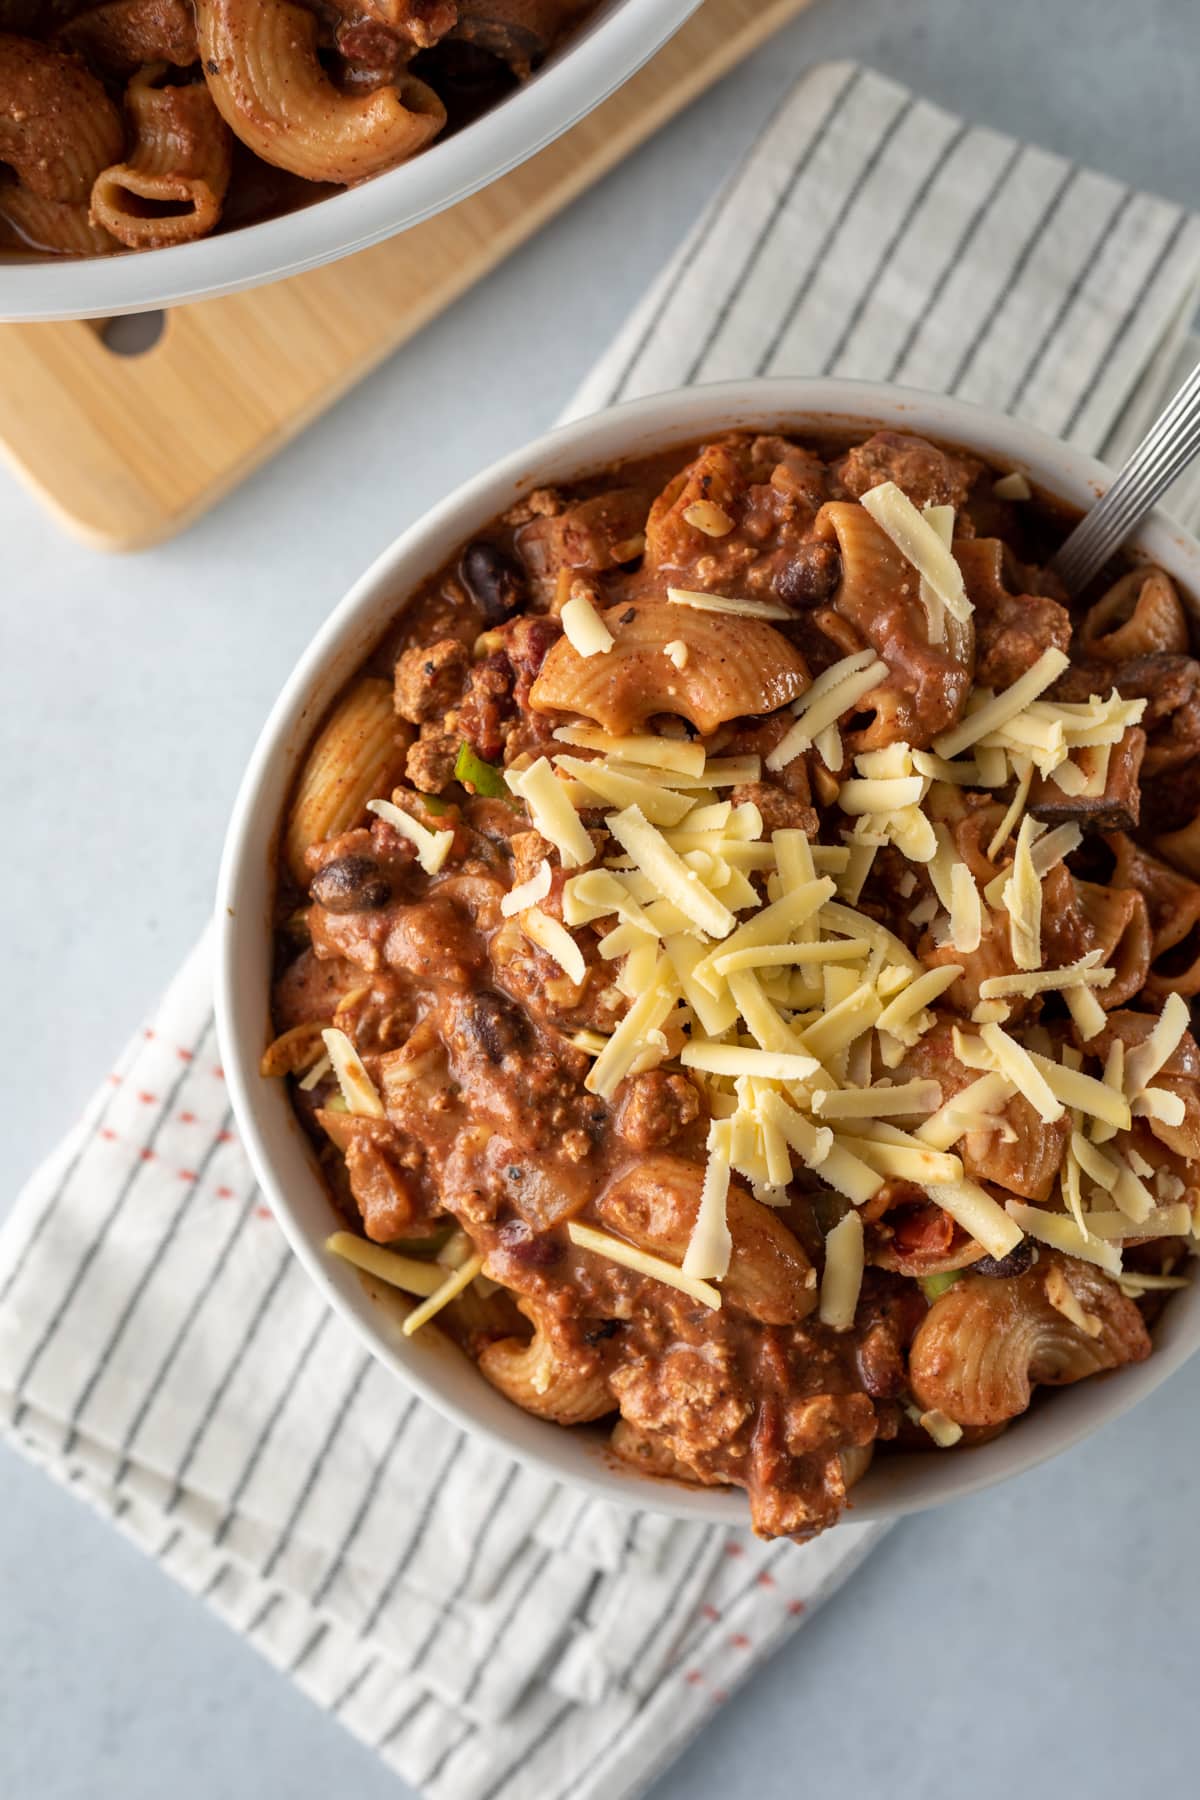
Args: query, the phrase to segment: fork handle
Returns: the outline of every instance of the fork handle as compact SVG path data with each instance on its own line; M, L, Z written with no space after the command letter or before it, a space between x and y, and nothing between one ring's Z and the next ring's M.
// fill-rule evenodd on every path
M1196 366L1128 459L1108 489L1060 547L1050 564L1072 595L1082 591L1134 531L1169 486L1200 452L1200 365Z

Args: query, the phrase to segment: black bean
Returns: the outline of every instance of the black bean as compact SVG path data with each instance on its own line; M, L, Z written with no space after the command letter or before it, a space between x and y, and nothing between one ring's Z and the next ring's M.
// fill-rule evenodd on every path
M782 569L775 583L776 595L783 603L794 606L813 606L827 600L837 587L841 571L841 560L837 548L831 544L814 542L799 545Z
M488 625L500 624L525 605L528 597L524 578L516 563L496 545L485 540L476 540L465 548L460 563L460 575Z
M1009 1278L1021 1275L1032 1266L1035 1258L1035 1246L1030 1238L1026 1238L1002 1259L996 1259L986 1255L970 1266L968 1273L990 1277Z
M391 883L372 858L362 855L349 855L330 862L314 877L311 890L314 899L328 910L338 914L379 909L388 903L392 894Z

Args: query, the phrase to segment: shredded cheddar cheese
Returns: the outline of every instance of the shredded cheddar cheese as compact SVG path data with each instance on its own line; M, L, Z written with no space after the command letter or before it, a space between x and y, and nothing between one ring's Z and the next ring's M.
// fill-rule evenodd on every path
M1063 652L1051 647L1044 651L1031 668L1006 690L977 704L960 723L942 734L934 742L934 750L941 757L951 759L1014 719L1055 681L1067 667L1069 660Z
M864 1270L864 1236L861 1216L851 1209L832 1229L825 1240L825 1266L820 1288L819 1316L823 1324L837 1331L847 1331L853 1326Z
M794 617L789 608L774 602L759 601L672 587L667 590L669 602L695 609L767 620L786 621Z
M1015 1200L1008 1200L1006 1208L1010 1221L1030 1236L1066 1254L1095 1264L1114 1276L1121 1272L1120 1252L1108 1243L1083 1230L1072 1218Z
M324 1240L326 1250L390 1285L414 1295L427 1297L436 1293L446 1280L444 1269L437 1263L403 1255L349 1231L337 1231Z
M894 482L885 480L862 496L861 504L906 559L915 567L948 612L963 624L970 618L973 608L966 594L961 570L939 532Z
M586 979L587 970L583 955L578 945L561 923L536 907L531 907L521 914L521 925L525 936L551 956L572 982L581 985ZM653 956L653 947L649 942L647 946Z
M684 1257L683 1270L686 1275L698 1278L721 1278L727 1273L733 1247L726 1216L733 1144L733 1125L727 1122L713 1122L709 1132L707 1162L696 1223Z
M427 875L437 874L444 864L454 840L453 831L432 831L425 827L402 808L389 801L377 799L367 801L367 809L390 825L416 847L418 864Z
M593 861L594 851L590 837L584 828L550 762L544 756L519 773L509 769L504 777L511 790L526 803L535 828L558 850L564 868L580 868Z
M384 1119L387 1113L379 1094L351 1040L344 1031L331 1027L322 1031L321 1035L348 1112L357 1116Z
M1050 1304L1074 1325L1091 1337L1098 1337L1103 1329L1102 1323L1095 1315L1085 1311L1060 1267L1054 1266L1047 1271L1044 1283L1045 1292Z
M1013 471L993 483L993 493L996 497L1004 500L1020 502L1030 500L1033 491L1027 478L1021 471Z
M412 1336L440 1311L466 1289L482 1270L484 1259L480 1253L468 1257L459 1267L443 1277L437 1289L407 1315L401 1327L404 1336Z
M567 1225L568 1236L573 1244L638 1273L676 1288L712 1310L720 1310L722 1303L720 1291L706 1281L690 1276L682 1269L657 1256L602 1231L572 1220Z
M874 688L888 678L888 665L877 658L873 650L864 650L842 659L823 672L793 704L796 722L765 759L770 771L780 771L810 746Z
M562 608L561 618L566 637L578 654L585 658L610 652L615 641L586 593L577 591Z
M511 889L500 901L500 912L507 917L515 916L538 903L549 895L552 883L552 872L548 860L543 859L531 877L525 882Z

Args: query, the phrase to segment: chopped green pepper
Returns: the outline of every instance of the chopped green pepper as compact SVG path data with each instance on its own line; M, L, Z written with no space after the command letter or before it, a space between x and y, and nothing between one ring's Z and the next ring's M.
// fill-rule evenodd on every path
M452 1221L441 1228L419 1238L400 1238L389 1240L387 1248L394 1252L416 1258L434 1257L440 1251L454 1234L457 1228L456 1224Z
M437 816L447 813L450 809L451 803L436 796L422 793L421 798L422 807L431 814Z
M942 1271L920 1278L920 1285L927 1300L931 1303L956 1283L960 1275L961 1271Z
M456 779L473 787L478 795L491 798L508 798L508 791L501 769L479 757L467 742L462 741L455 764L454 774Z

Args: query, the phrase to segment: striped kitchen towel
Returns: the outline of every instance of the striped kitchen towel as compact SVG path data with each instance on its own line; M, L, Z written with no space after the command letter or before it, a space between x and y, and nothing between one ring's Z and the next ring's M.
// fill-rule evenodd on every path
M376 1366L310 1287L266 1213L237 1140L214 1043L207 947L200 946L61 1150L27 1187L0 1237L0 1424L12 1442L78 1491L382 1755L410 1784L438 1800L617 1800L643 1790L720 1702L864 1557L880 1528L849 1523L805 1549L586 1500L463 1436ZM683 382L756 372L839 373L923 384L1007 408L1087 448L1100 448L1159 391L1189 324L1200 266L1200 228L1189 213L950 115L860 68L832 64L808 72L587 381L576 410Z

